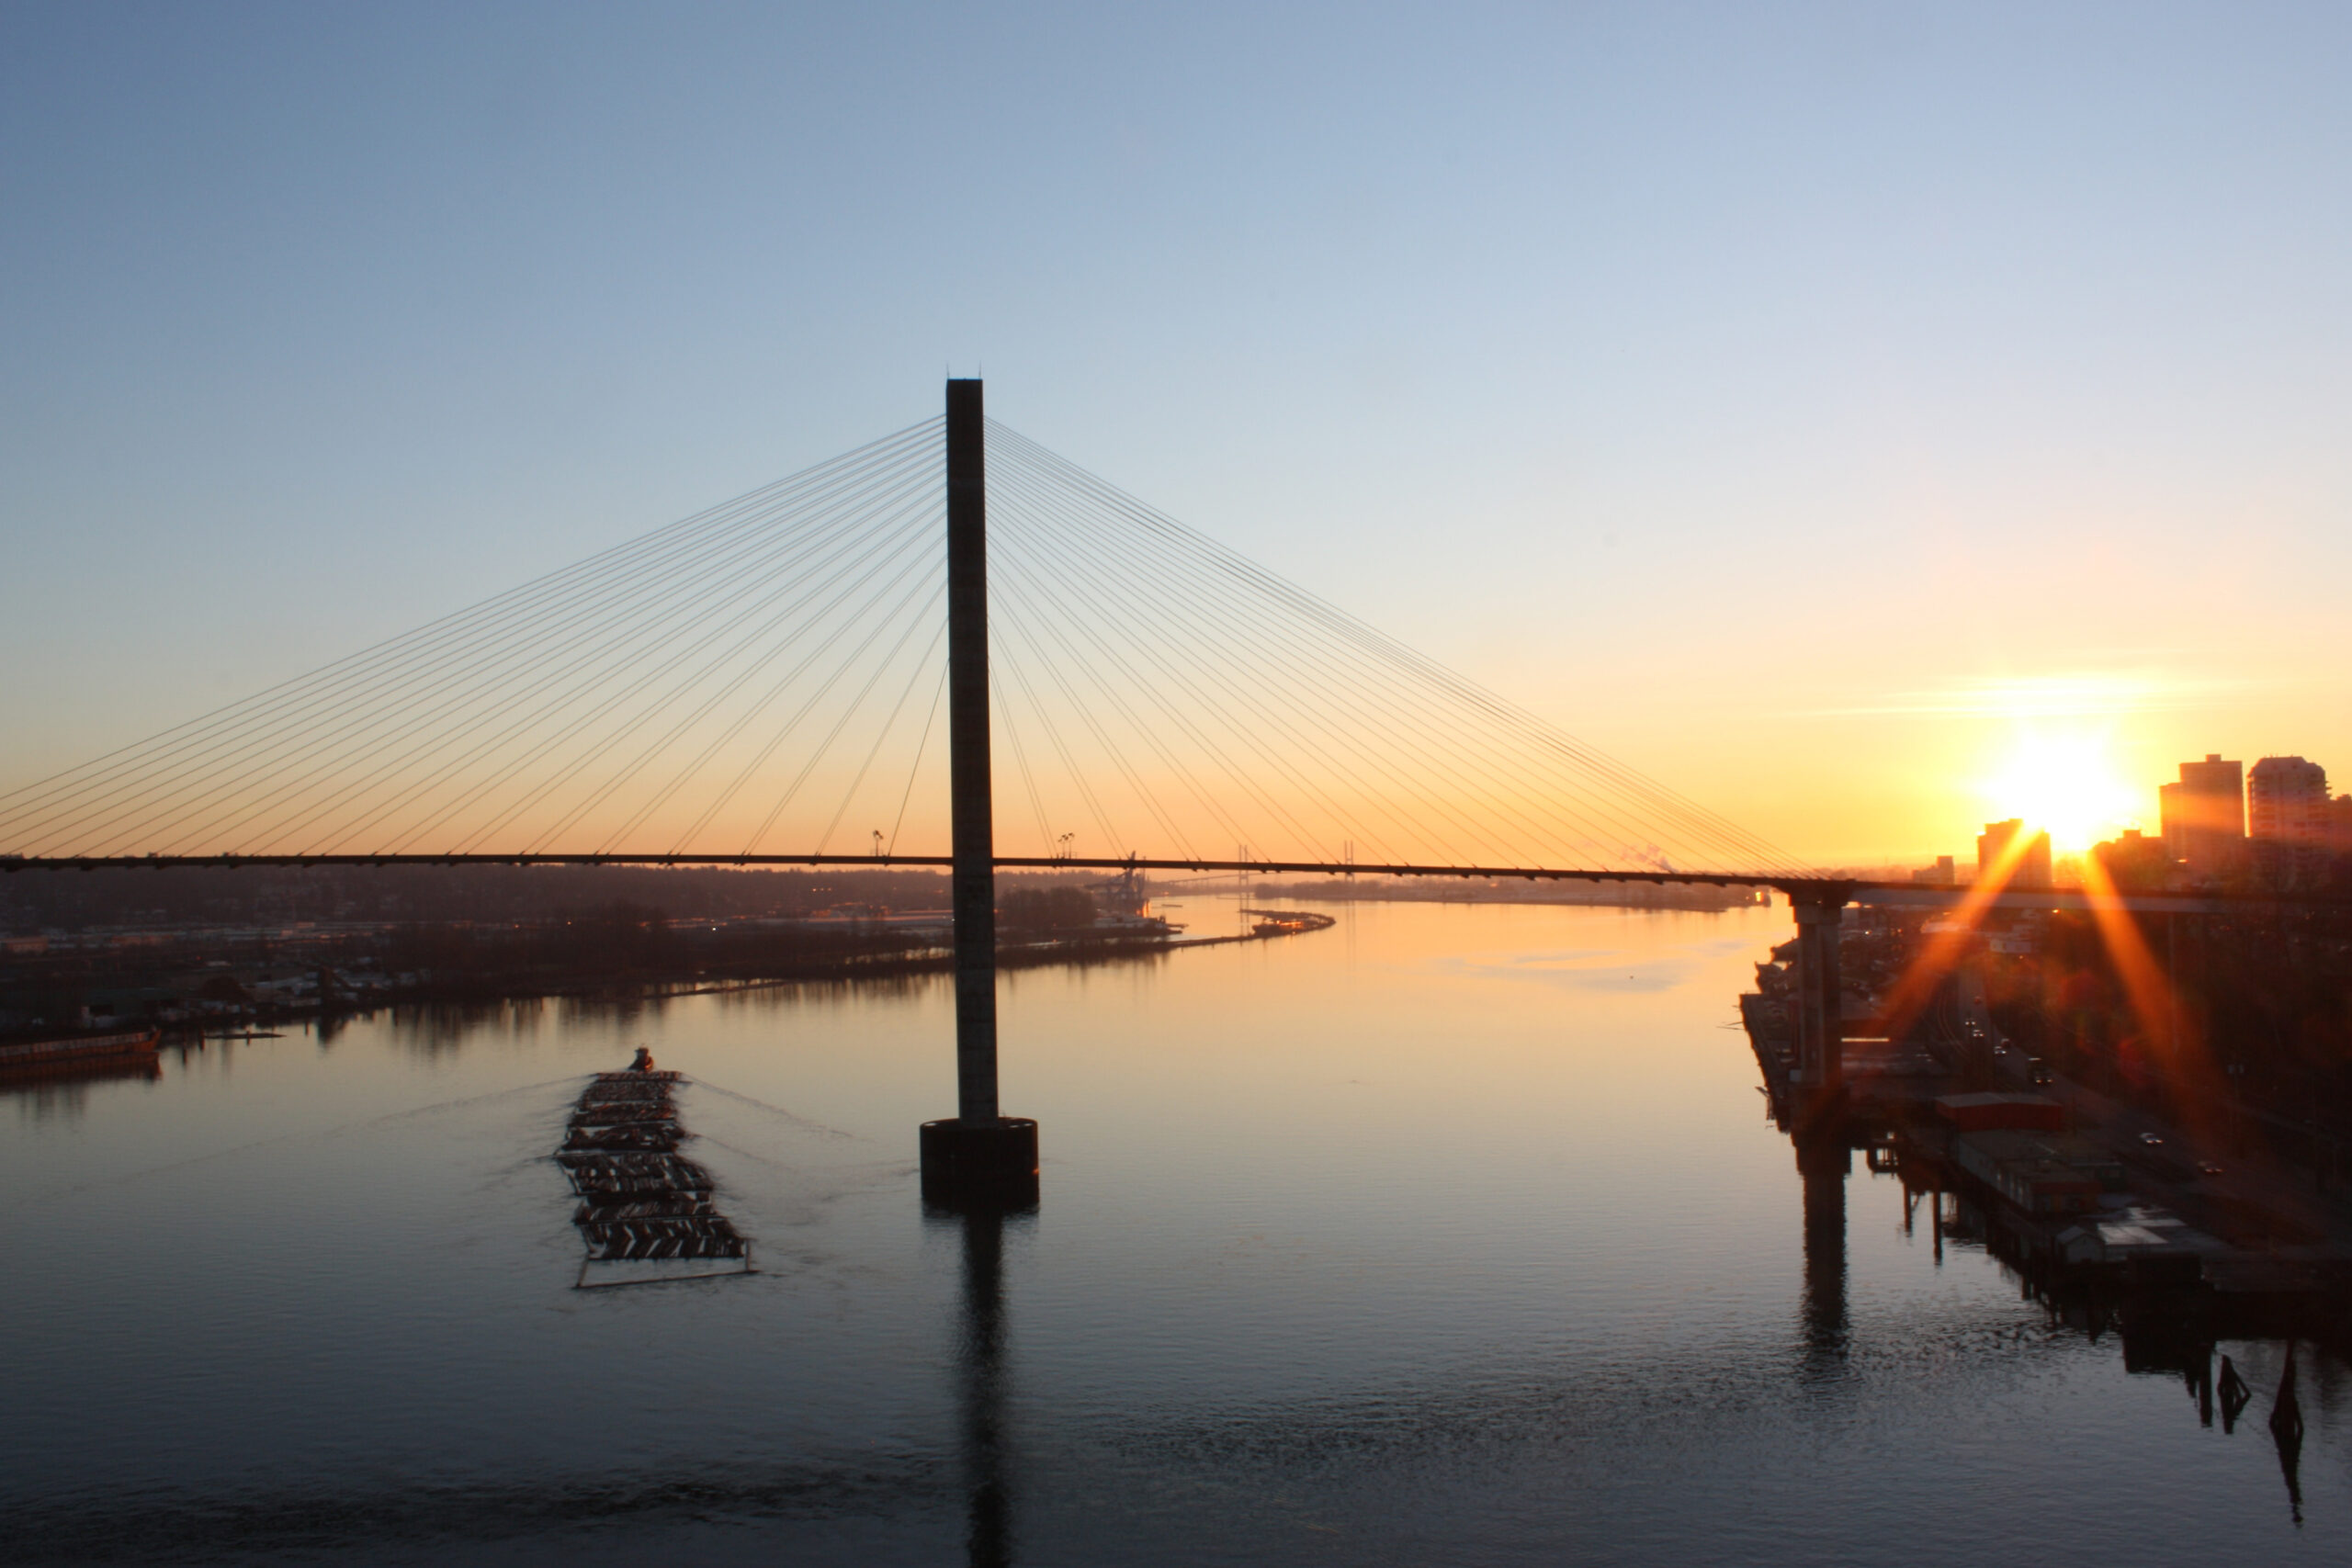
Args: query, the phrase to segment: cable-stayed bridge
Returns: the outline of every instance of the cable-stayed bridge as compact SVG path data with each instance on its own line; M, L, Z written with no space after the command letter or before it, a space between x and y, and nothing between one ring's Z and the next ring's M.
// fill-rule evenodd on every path
M949 381L945 413L0 798L0 870L419 863L936 865L952 867L958 955L959 1113L925 1160L954 1166L956 1136L1003 1132L995 1089L993 871L1046 866L1772 885L1796 903L1808 963L1807 1061L1815 1078L1837 1072L1835 919L1856 885L1814 872L1770 844L984 415L978 381Z
M944 420L933 420L1 799L0 848L25 861L632 860L807 863L943 862L949 852ZM1805 874L1791 857L992 422L987 428L987 650L998 847L1002 862L1216 866L1779 877Z

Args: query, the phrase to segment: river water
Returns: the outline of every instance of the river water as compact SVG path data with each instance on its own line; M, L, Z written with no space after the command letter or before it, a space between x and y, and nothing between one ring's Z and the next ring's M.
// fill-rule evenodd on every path
M2303 1350L2300 1521L2263 1416L2285 1347L2223 1344L2262 1393L2234 1433L2203 1426L2181 1374L2130 1371L2119 1341L2060 1325L1984 1252L1910 1228L1899 1183L1857 1165L1847 1179L1845 1271L1806 1270L1800 1184L1789 1143L1768 1123L1733 999L1787 926L1784 909L1702 914L1504 906L1351 905L1328 932L1004 978L1004 1103L1042 1123L1042 1207L997 1227L923 1215L915 1190L914 1127L952 1110L951 1002L944 980L693 997L636 1009L533 1003L469 1019L390 1015L165 1055L162 1077L15 1092L0 1109L0 1555L16 1561L397 1562L1632 1563L2342 1562L2352 1559L2352 1455L2340 1366ZM585 1073L623 1065L637 1043L691 1077L680 1102L724 1209L756 1242L751 1277L580 1292L571 1197L550 1158ZM1204 932L1233 928L1234 905L1198 899L1174 916Z

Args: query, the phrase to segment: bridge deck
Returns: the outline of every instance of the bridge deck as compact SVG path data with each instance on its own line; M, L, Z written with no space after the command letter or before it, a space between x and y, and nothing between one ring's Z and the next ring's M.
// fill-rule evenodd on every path
M2079 887L2015 888L1982 895L1971 887L1763 873L1164 858L998 857L993 862L999 869L1127 871L1347 876L1363 875L1773 888L1798 901L1853 903L1880 907L2099 910L2203 914L2346 904L2343 898L2292 894L2125 893L2100 895ZM163 856L0 856L0 873L138 869L430 865L547 865L950 868L951 857L941 855L585 853L284 854Z

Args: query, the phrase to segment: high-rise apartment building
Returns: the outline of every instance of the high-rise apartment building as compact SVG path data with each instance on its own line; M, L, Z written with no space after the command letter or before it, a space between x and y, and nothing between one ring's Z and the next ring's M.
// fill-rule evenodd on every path
M2256 763L2247 781L2252 835L2255 839L2299 842L2324 841L2330 797L2324 768L2298 756L2265 757Z
M2209 753L2203 761L2178 764L2179 782L2160 786L2160 815L2165 852L2194 874L2218 874L2232 869L2243 856L2245 836L2245 780L2243 761L2223 760L2218 753Z
M2273 880L2306 880L2324 872L2332 844L2333 809L2324 768L2297 755L2259 759L2248 774L2248 801L2251 835L2258 864Z
M1997 867L2013 853L2017 857L2007 877L2007 886L2022 888L2048 888L2053 884L2051 840L2046 831L2033 833L2019 850L2011 847L2025 830L2023 819L2016 818L1987 825L1977 840L1979 884L1989 882L1998 874Z

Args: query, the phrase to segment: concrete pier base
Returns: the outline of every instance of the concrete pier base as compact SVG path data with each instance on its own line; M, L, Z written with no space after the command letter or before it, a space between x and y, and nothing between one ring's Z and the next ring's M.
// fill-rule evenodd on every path
M925 1206L957 1213L989 1212L1012 1213L1036 1208L1039 1199L1037 1122L1031 1119L1002 1117L990 1123L967 1124L956 1118L922 1122L920 1129L922 1197Z

